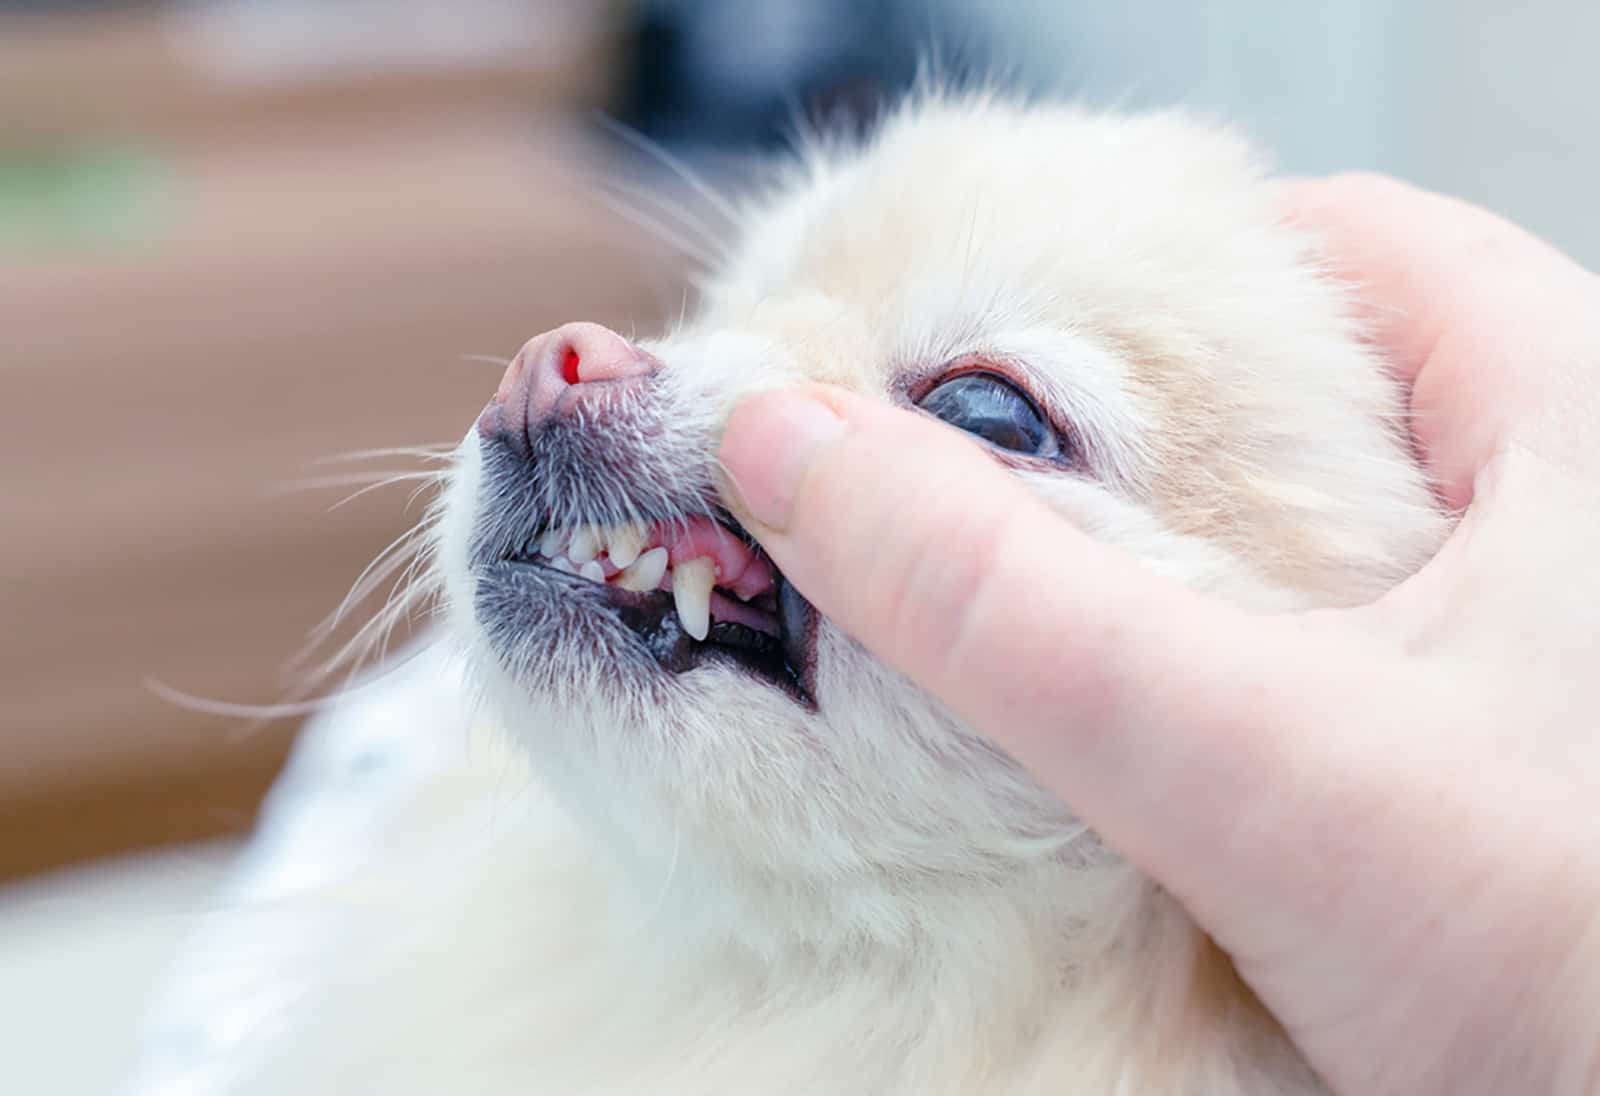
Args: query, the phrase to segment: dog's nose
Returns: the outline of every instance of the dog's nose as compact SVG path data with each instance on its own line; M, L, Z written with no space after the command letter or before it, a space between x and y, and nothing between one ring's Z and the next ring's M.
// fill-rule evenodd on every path
M530 445L530 430L561 409L591 398L614 397L655 371L656 361L622 336L599 324L575 321L531 338L515 356L502 378L492 401L480 416L476 427L483 438L498 437L525 453Z

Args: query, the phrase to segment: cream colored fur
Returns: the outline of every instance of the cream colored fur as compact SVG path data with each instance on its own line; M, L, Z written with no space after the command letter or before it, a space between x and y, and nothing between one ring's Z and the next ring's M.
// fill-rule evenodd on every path
M1280 1032L1189 920L990 745L829 626L820 632L816 713L733 669L700 668L647 701L580 637L556 652L568 688L536 688L500 663L475 618L466 538L485 492L475 435L459 449L438 546L449 616L436 650L402 674L404 695L388 706L351 701L337 719L377 742L433 734L444 751L367 801L347 758L306 753L292 779L354 781L336 825L314 811L278 811L261 839L267 860L206 935L155 1048L149 1091L260 1093L660 1094L813 1093L834 1096L1223 1096L1320 1091ZM1386 590L1426 560L1447 528L1407 447L1401 398L1350 318L1345 292L1319 273L1314 243L1276 221L1270 180L1233 135L1179 116L1120 117L985 98L925 96L907 105L866 148L817 142L772 191L746 207L736 248L689 321L646 346L663 362L671 431L662 460L701 475L729 406L756 389L815 378L888 399L906 382L968 354L1009 362L1076 430L1085 461L1075 470L1025 476L1065 518L1191 585L1263 612L1362 602ZM341 850L335 871L296 879L295 857L314 856L320 831ZM205 1026L243 1000L250 1022ZM339 813L337 785L317 801Z

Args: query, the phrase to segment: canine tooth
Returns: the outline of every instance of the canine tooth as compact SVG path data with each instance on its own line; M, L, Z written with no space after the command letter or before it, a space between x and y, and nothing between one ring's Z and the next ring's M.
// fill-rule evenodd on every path
M569 574L576 574L578 570L576 566L570 560L563 556L552 559L550 565L554 569Z
M638 526L626 525L617 527L609 531L608 548L608 556L612 563L619 568L625 569L638 559L645 544L645 535Z
M597 583L605 583L604 571L599 563L593 559L581 565L577 572L581 577Z
M576 564L583 564L595 559L599 550L599 538L594 526L584 525L579 527L574 531L567 555Z
M538 548L540 555L546 558L556 558L562 554L563 543L566 536L566 530L554 528L545 533L539 541Z
M657 589L666 573L669 559L667 550L663 547L656 547L641 555L615 578L615 584L623 589L635 592L648 592Z
M710 619L710 599L715 580L715 565L712 559L704 556L678 563L673 570L673 591L678 617L686 632L694 639L702 641L708 636Z

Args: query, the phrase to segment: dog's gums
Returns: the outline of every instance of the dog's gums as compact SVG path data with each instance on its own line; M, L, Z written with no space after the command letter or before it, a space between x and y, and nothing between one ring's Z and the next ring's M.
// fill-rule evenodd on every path
M804 675L812 663L810 609L751 539L730 517L681 516L649 523L605 526L589 524L541 529L518 549L506 553L491 569L491 582L511 584L526 597L552 596L552 589L520 572L528 567L554 572L604 591L598 603L627 626L661 668L675 674L689 671L708 658L725 658L768 680L806 704L811 702ZM593 597L594 589L564 590L558 583L553 596Z

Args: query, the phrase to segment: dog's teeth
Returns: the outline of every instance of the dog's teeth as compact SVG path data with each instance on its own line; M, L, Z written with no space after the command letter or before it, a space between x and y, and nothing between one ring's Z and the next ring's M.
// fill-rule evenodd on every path
M562 555L566 531L559 529L551 529L542 536L538 545L539 554L546 558L552 559Z
M578 570L577 566L564 556L553 558L550 565L553 569L569 574L577 574Z
M614 584L623 589L635 592L649 592L658 588L668 568L669 556L667 549L663 547L656 547L641 555L621 572L614 580Z
M574 531L567 555L573 562L581 565L595 559L599 551L599 539L595 527L583 524Z
M685 631L695 640L704 641L709 633L711 592L715 583L715 565L712 559L704 556L678 563L673 569L673 591L678 617Z
M614 566L625 569L638 559L646 541L645 532L636 525L625 525L609 530L608 547L608 557Z
M605 575L602 566L596 561L590 560L577 569L578 575L593 582L600 583L605 583Z

